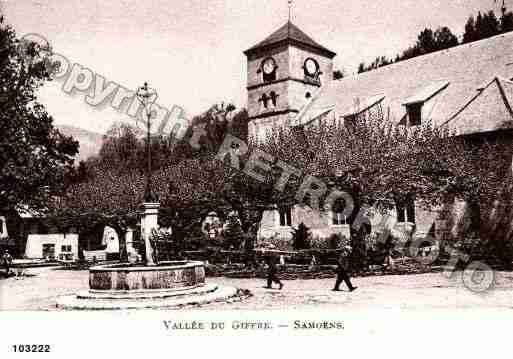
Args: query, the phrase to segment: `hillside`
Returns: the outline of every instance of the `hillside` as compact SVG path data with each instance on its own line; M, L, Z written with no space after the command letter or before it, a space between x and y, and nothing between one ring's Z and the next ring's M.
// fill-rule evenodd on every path
M71 136L80 143L79 153L77 156L77 161L85 160L90 157L98 154L102 144L103 139L103 135L98 133L72 126L64 125L58 125L56 126L64 135Z

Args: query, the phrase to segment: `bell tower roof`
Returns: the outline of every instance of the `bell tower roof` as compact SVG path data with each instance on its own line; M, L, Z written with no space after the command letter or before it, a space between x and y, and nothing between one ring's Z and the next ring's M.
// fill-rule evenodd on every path
M244 54L248 55L263 49L265 49L286 43L291 44L301 45L311 49L315 49L330 58L336 57L336 53L326 48L315 41L290 21L289 21L273 33L264 40L245 51Z

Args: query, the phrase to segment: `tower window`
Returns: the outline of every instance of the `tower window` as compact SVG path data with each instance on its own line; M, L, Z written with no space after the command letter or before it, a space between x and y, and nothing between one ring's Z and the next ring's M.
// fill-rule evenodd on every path
M266 82L275 81L276 79L276 72L277 66L275 61L273 58L269 57L264 60L261 65L261 70L263 74L263 81Z
M263 74L263 81L266 82L271 82L276 80L276 73L275 71L269 74Z
M265 108L268 108L268 104L269 98L264 92L259 100L260 101L262 102Z
M319 63L314 59L312 58L307 58L304 63L303 67L305 79L307 81L315 83L320 83L320 81L319 77L321 74Z
M286 206L284 207L280 207L279 210L279 219L280 223L279 223L281 227L287 227L292 225L291 211L291 207L290 206Z
M410 126L416 126L421 125L422 119L422 103L416 103L414 104L410 104L406 106L407 114Z
M272 104L275 108L277 104L277 101L278 95L273 91L271 91L270 96L271 102L272 100Z

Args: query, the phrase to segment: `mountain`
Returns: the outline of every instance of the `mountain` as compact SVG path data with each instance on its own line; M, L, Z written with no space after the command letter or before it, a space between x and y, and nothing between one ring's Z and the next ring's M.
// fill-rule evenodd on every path
M77 163L82 160L85 160L90 157L98 154L101 147L102 146L103 136L102 134L90 131L80 128L72 126L66 125L57 125L56 128L63 134L67 136L71 136L80 143L79 153L76 157Z

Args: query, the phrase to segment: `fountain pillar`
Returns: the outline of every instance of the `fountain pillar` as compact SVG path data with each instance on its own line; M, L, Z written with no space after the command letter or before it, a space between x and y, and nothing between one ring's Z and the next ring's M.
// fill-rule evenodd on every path
M6 222L6 218L2 216L0 216L0 239L5 239L9 237L8 235Z
M150 242L152 231L158 229L158 215L160 204L158 203L147 202L143 204L144 212L141 221L141 226L142 236L144 240L145 246L146 256L146 260L147 266L155 266L156 264L153 257L153 248Z

